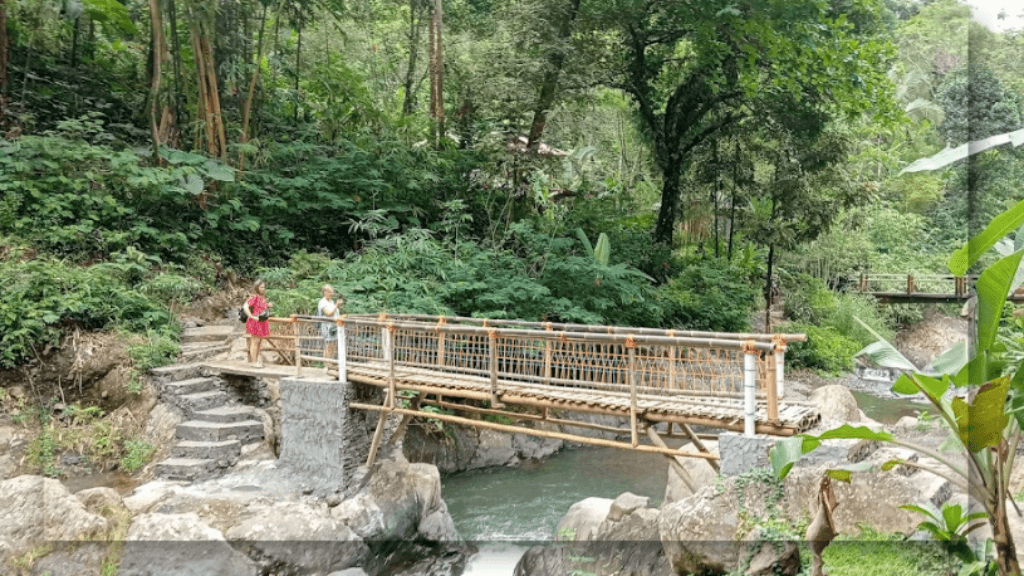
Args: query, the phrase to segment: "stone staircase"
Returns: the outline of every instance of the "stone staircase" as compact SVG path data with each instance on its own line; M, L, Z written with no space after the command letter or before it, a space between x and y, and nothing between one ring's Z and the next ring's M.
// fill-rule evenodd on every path
M212 476L237 463L244 445L263 441L264 424L251 407L232 401L219 378L203 376L201 360L217 354L211 350L222 348L226 350L235 331L232 326L214 326L200 328L187 328L182 340L183 348L182 356L186 355L186 345L190 346L188 362L155 369L150 372L162 400L175 406L183 413L185 421L177 426L178 443L172 450L171 457L157 464L156 475L168 479L196 480Z
M229 350L231 339L244 333L243 325L237 321L231 324L222 324L198 327L186 327L181 339L181 351L179 357L179 362L186 363L199 362L221 353Z

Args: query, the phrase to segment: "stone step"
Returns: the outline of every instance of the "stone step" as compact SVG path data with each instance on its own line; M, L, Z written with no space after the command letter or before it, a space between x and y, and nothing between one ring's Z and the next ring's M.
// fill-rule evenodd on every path
M211 391L217 388L216 380L212 378L199 377L186 380L166 382L163 386L163 391L168 394L172 394L176 396L181 396Z
M160 384L197 378L201 376L202 365L197 363L180 363L178 364L151 369L149 373L155 383Z
M264 430L262 422L254 420L226 423L209 422L196 420L191 420L177 425L177 436L179 440L190 441L221 441L234 439L245 444L263 439Z
M211 459L175 458L170 458L157 464L156 469L156 475L163 478L181 480L194 480L212 475L218 468L217 460Z
M172 458L177 458L203 460L225 460L230 466L236 463L241 453L241 443L237 440L227 440L218 442L196 441L182 441L173 447L171 454Z
M252 408L245 406L221 406L223 407L214 408L196 412L193 419L197 420L218 423L232 423L255 419Z
M177 402L182 409L191 414L198 412L220 407L228 402L228 397L223 391L217 390L211 390L196 393L180 395Z
M232 326L206 326L196 328L186 329L181 336L181 344L191 344L203 342L224 342L242 332L239 328L236 332L236 328Z
M178 355L178 360L182 362L200 362L207 360L219 354L226 352L232 348L227 344L220 344L215 346L205 346L199 347L189 350L182 350Z

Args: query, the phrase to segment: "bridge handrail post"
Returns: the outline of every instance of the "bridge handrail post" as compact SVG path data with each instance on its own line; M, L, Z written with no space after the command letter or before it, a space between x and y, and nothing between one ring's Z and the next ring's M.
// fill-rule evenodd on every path
M757 371L756 367L757 355L757 351L753 343L749 341L743 345L744 361L744 435L752 438L755 434L756 412L756 377Z
M637 400L636 377L636 353L635 342L632 342L632 338L627 338L626 345L628 352L628 375L630 391L630 404L631 436L632 447L636 447L639 443L637 421Z
M292 323L294 339L294 354L296 370L296 376L301 376L302 356L300 337L300 324L296 315L291 315L290 318Z
M495 329L490 329L488 334L489 352L489 370L491 398L491 407L497 409L503 408L505 405L498 399L498 361L497 357L498 337Z
M337 331L338 369L338 382L347 382L347 341L346 328L343 319L340 318L335 321L338 327Z
M392 346L394 337L393 326L382 328L384 339L384 349L386 353L389 369L388 386L389 390L388 397L388 406L393 410L396 406L396 396L397 394L395 376L395 364L393 350Z

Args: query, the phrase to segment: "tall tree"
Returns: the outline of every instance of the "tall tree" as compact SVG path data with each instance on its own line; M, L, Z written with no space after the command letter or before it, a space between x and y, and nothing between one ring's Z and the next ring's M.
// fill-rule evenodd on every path
M557 22L557 34L554 45L548 55L548 67L545 73L535 108L527 143L527 149L536 152L546 123L547 114L553 104L560 74L564 65L574 22L579 12L580 6L580 0L566 0L553 16L553 20Z
M442 34L443 14L442 0L434 0L433 12L429 32L429 43L431 92L430 111L433 122L433 137L435 146L439 146L445 131L445 116L443 92L444 63Z
M682 1L618 0L602 6L597 18L615 37L606 58L618 64L608 82L630 94L654 147L654 159L662 174L661 202L655 232L655 241L671 244L678 211L681 176L686 173L695 149L741 119L759 115L758 104L782 98L813 102L817 109L836 116L860 114L872 106L880 115L893 112L890 83L884 73L892 52L888 45L865 36L871 32L860 21L871 23L871 16L883 12L878 0L857 3L857 20L822 2L811 0L782 0L727 2L712 0Z
M8 75L9 41L7 33L6 0L0 0L0 127L6 126L7 118L7 99Z

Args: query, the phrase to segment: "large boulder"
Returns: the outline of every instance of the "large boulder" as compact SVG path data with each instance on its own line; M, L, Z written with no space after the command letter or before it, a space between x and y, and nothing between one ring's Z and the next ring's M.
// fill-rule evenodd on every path
M345 523L358 535L365 540L390 540L420 537L435 542L454 541L459 539L452 520L441 497L440 475L436 467L428 464L411 464L403 462L383 461L372 473L367 483L359 493L335 507L330 512L332 517Z
M254 576L260 572L255 563L242 553L234 549L226 542L222 533L201 521L195 514L145 514L135 518L129 530L121 556L118 574L122 576Z
M299 573L324 573L349 568L361 563L369 554L369 549L363 541L343 523L328 516L326 508L317 508L306 503L280 502L262 508L256 514L226 531L226 537L251 557L259 559L265 566L287 566Z
M759 553L747 540L751 538L750 529L762 522L796 525L815 512L820 480L827 466L793 468L780 488L766 473L726 478L719 484L704 487L695 495L664 506L658 520L659 531L669 562L677 572L726 571L736 570L746 556L756 557ZM838 482L833 484L839 505L833 513L839 533L857 533L861 524L870 525L884 533L912 533L920 521L919 516L898 507L905 504L922 504L926 502L939 505L951 495L949 482L929 474L917 474L909 478L892 472L855 472L849 484ZM790 534L792 540L802 539L803 534ZM777 560L785 564L783 556Z
M714 482L718 474L706 459L689 457L679 459L680 463L697 490ZM669 466L667 470L667 476L666 487L662 505L663 506L690 496L694 494L681 479L673 467ZM714 454L718 455L718 441L704 441L705 447Z
M606 498L590 497L573 504L557 525L555 532L556 539L561 540L586 541L595 539L598 533L598 528L607 518L614 500Z
M855 423L860 421L860 411L855 398L846 387L838 384L831 384L816 389L810 394L809 401L817 408L821 415L822 424L833 423Z
M0 563L27 552L48 542L86 539L97 536L111 528L110 522L104 517L89 512L81 501L70 494L59 481L38 476L25 475L0 482L0 547Z
M625 493L613 500L590 498L575 504L559 524L564 530L559 532L564 540L575 530L579 530L571 544L557 547L543 546L532 548L521 558L514 572L517 576L557 576L576 573L625 574L633 576L668 576L674 574L666 559L658 530L659 510L647 508L648 498ZM604 519L592 524L604 512Z
M112 488L106 487L95 487L82 490L74 494L90 512L101 514L108 514L114 511L125 509L124 501L118 492Z

